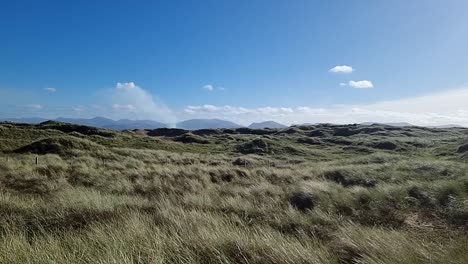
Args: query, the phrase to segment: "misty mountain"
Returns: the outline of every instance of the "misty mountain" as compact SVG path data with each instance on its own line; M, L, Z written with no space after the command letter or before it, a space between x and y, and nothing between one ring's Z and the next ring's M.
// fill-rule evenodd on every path
M118 130L137 129L154 129L167 127L167 125L163 123L151 120L134 120L122 119L117 121L110 119L101 117L97 117L89 119L79 118L63 118L61 117L54 120L55 121L70 123L89 126ZM39 118L7 118L2 120L20 123L26 123L35 124L47 121L49 119Z
M453 124L448 124L447 125L431 126L428 127L432 128L465 128L464 126Z
M415 126L411 124L406 122L401 122L387 123L371 122L363 122L365 123L361 123L361 125L384 125L398 127L400 127Z
M88 119L82 118L63 118L51 119L56 121L83 125L118 130L145 129L153 129L170 127L168 125L157 121L149 120L132 120L126 119L114 120L102 117L97 117ZM211 128L239 128L244 126L229 121L217 119L192 119L177 123L175 127L189 130L193 130ZM47 121L48 119L37 117L28 117L26 118L0 118L0 121L6 121L20 123L38 124ZM267 128L285 128L288 126L272 121L266 121L264 122L255 122L247 127L254 129ZM404 122L387 123L369 122L365 122L360 125L383 125L400 127L415 126L411 124ZM427 126L433 128L449 128L464 127L456 124L447 124L449 125L431 126ZM300 124L303 125L318 125L316 124Z
M163 123L151 120L136 120L122 119L117 121L102 117L97 117L88 119L82 118L65 118L61 117L53 120L56 121L76 124L117 130L138 129L155 129L168 127L168 125ZM238 128L243 126L232 122L218 119L193 119L177 123L177 127L189 130L193 130L209 128ZM38 118L6 118L5 121L8 121L20 123L29 123L34 124L43 122L50 119Z
M109 125L107 128L112 129L121 129L119 130L128 129L151 129L164 128L168 127L168 125L163 123L151 120L136 120L122 119L115 122L117 123L113 125Z
M83 125L98 127L101 128L106 128L109 126L115 125L117 121L115 121L111 119L101 117L97 117L89 119L79 118L66 118L60 117L54 120L56 121Z
M254 129L271 128L284 128L288 127L288 126L272 121L267 121L263 122L253 123L247 127Z
M103 128L119 130L138 129L154 129L167 127L167 125L163 123L151 120L135 120L123 119L115 121L111 119L100 117L96 117L91 119L67 118L57 118L56 121L85 125Z
M176 124L176 127L188 130L193 130L211 128L235 128L244 127L240 125L229 121L217 119L190 119L192 120L188 120L180 122Z
M41 123L47 121L47 119L36 117L31 117L29 118L8 118L0 119L0 120L5 121L13 122L17 123L21 123L36 124Z

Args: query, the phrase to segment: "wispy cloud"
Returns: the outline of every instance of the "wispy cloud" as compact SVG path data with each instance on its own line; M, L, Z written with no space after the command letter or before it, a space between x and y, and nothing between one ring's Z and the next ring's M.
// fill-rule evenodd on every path
M134 82L120 83L119 81L116 85L116 89L120 90L124 90L126 89L128 90L137 88L137 87Z
M214 89L213 85L207 84L209 85L204 85L203 88L204 90L209 91L213 91Z
M55 93L57 91L56 88L48 87L49 88L44 88L45 91L49 93Z
M329 72L334 73L352 73L354 71L353 67L345 65L339 65L334 67L330 69L329 68Z
M43 108L43 106L39 104L29 104L25 106L32 109L36 109L38 110Z
M202 87L202 89L210 92L217 90L222 91L226 90L226 88L222 86L217 87L211 84L207 84Z
M135 112L137 108L136 107L136 106L130 104L124 105L117 104L113 104L113 109L120 111L122 111Z
M85 111L85 108L82 106L75 106L77 107L72 107L72 110L75 112L81 112Z
M349 86L353 88L364 89L369 88L373 88L374 86L372 82L367 80L364 80L360 81L349 81Z
M274 120L286 124L313 123L360 123L369 121L376 122L408 122L417 125L433 125L456 124L468 126L468 88L461 88L417 97L388 101L383 101L371 104L361 105L343 105L320 108L316 108L308 106L290 107L275 107L271 106L256 108L248 108L237 106L221 106L211 105L189 106L184 109L185 118L222 118L243 124L248 124L252 122L264 120Z

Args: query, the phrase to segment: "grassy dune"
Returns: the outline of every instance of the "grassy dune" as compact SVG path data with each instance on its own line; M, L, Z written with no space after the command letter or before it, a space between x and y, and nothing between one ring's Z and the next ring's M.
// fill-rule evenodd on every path
M256 129L184 131L112 131L52 122L39 125L0 124L0 263L287 263L468 263L468 146L468 129L399 128L382 126L339 126L325 125L276 129Z

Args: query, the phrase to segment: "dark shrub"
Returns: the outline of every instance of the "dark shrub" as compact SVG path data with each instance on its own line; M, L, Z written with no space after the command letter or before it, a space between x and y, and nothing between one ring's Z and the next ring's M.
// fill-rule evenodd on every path
M61 131L67 133L76 132L86 136L96 135L104 137L112 137L116 134L115 133L111 131L89 126L73 124L59 122L53 121L48 121L41 123L38 127L38 128L43 129L53 129Z
M377 142L371 145L371 147L378 149L387 150L394 150L398 148L398 145L392 142L388 141L383 141L381 142Z
M249 166L253 163L250 160L242 158L238 158L232 162L233 165L240 166Z
M210 179L212 183L233 182L231 181L233 181L235 177L233 174L227 173L214 172L210 172Z
M351 129L347 127L337 127L339 128L335 128L333 134L335 136L343 136L345 137L355 135L360 133L360 131L358 130Z
M223 129L221 130L223 134L236 134L236 130L234 129Z
M194 143L203 144L207 144L211 143L206 139L202 137L195 135L191 133L185 133L184 135L178 136L174 138L174 141L184 143Z
M352 145L353 143L353 141L348 140L344 138L334 137L330 138L327 138L326 141L327 142L334 144L341 145Z
M201 136L205 136L216 135L221 134L220 130L216 129L202 129L198 130L192 131L193 134Z
M316 129L311 131L305 134L308 136L311 137L322 137L327 136L327 134L323 132L323 131L319 129Z
M339 215L348 216L352 216L354 213L354 209L352 207L345 205L337 205L336 208L336 213Z
M365 147L355 146L346 146L342 148L345 151L353 151L359 153L369 154L374 152L374 151L370 149Z
M278 130L272 129L259 129L241 128L237 128L235 131L239 134L244 134L261 135L267 135L275 133Z
M286 128L281 130L276 133L280 134L303 134L303 131L299 129L294 127L289 127L291 128Z
M432 205L432 201L428 193L424 191L418 187L414 186L409 189L408 192L409 197L410 197L414 198L418 200L421 206L430 206Z
M357 202L359 206L364 207L368 207L370 204L372 200L372 198L369 194L363 193L361 193L357 198Z
M101 149L103 147L91 141L84 139L73 137L55 137L51 138L42 139L20 148L14 151L17 153L23 153L46 154L69 154L73 149L80 150L91 150L96 151Z
M457 151L459 153L463 153L468 152L468 144L466 144L461 146L460 146Z
M319 140L320 139L305 137L297 139L297 142L300 143L312 145L319 145L323 143Z
M300 191L299 192L295 192L290 196L289 201L292 206L302 211L311 210L315 207L315 203L313 195L309 193Z
M442 187L437 194L437 200L441 206L451 206L461 194L461 191L459 187L451 184Z
M148 132L147 135L150 136L156 136L173 137L180 136L188 132L187 131L187 130L175 128L158 128L160 129L155 129Z
M328 180L333 181L342 185L345 187L354 186L358 185L366 187L375 187L376 183L375 180L358 178L354 178L346 173L345 171L335 170L331 170L333 171L328 171L323 174L324 178Z
M238 146L238 151L244 154L255 153L260 154L264 153L268 153L272 152L267 141L263 139L255 139L251 141Z
M291 127L295 127L301 130L306 131L312 130L315 127L312 125L294 125Z
M455 210L451 210L446 216L446 217L451 224L456 226L466 231L467 229L468 231L468 212L467 210L457 209L453 209Z
M237 176L242 178L246 178L248 177L248 173L245 171L240 169L236 169L235 172Z
M369 134L375 133L378 132L384 132L385 130L384 128L378 127L363 127L365 128L360 128L359 131L360 133Z

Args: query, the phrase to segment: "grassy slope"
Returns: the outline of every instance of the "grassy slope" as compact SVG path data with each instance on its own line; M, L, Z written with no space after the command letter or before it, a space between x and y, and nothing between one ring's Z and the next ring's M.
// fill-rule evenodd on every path
M36 126L2 123L0 130L0 263L468 263L468 170L465 153L457 153L458 148L467 143L468 129L452 129L395 128L376 126L324 126L277 130L267 135L221 133L210 136L187 136L205 144L176 142L177 138L140 136L130 132L118 132L53 123ZM242 159L241 165L232 164L238 158ZM35 165L36 156L40 164Z

